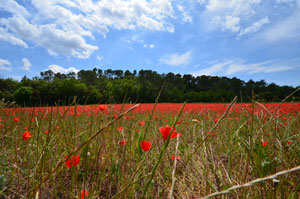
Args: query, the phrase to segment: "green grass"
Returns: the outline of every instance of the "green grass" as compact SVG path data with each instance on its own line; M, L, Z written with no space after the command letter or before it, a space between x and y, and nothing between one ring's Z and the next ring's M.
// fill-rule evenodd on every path
M88 190L89 194L88 198L168 198L172 182L172 172L174 168L174 161L170 156L175 154L176 139L163 140L158 127L175 124L177 118L180 122L176 127L176 131L181 133L178 149L178 154L181 158L177 163L175 175L176 179L173 194L173 198L199 198L217 191L221 191L234 185L240 184L300 165L300 125L299 112L293 111L285 113L279 111L277 116L271 120L268 112L258 116L255 112L263 108L256 104L252 111L245 109L239 112L230 111L216 126L214 119L220 118L223 112L216 112L212 110L208 112L181 113L180 118L172 113L154 113L157 117L151 117L147 114L131 112L127 114L131 119L120 118L115 121L114 113L104 113L82 112L77 116L78 112L61 114L55 111L37 115L24 111L15 111L15 115L7 115L5 109L1 109L0 116L3 125L0 129L0 198L80 198L82 189ZM276 198L300 198L299 184L300 174L295 172L279 177L279 182L275 190L272 181L266 181L247 188L240 189L224 196L226 198L274 198L274 189ZM80 163L74 167L68 168L65 164L65 155L71 155L75 151L74 155L80 155ZM144 139L153 143L149 151L141 151L140 142ZM22 134L26 131L30 131L32 137L27 140L22 140ZM137 121L145 121L145 126L139 126ZM125 145L119 145L119 140L127 140ZM116 128L121 126L124 128L120 133ZM17 122L13 121L14 116L21 119ZM263 140L268 142L266 146L261 145ZM200 122L191 122L195 118ZM49 129L48 135L44 132Z

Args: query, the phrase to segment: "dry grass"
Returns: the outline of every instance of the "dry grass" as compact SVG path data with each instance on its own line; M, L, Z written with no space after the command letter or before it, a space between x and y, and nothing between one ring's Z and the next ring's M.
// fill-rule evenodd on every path
M52 111L36 113L32 111L0 109L0 145L1 149L0 158L0 198L81 198L81 191L85 188L89 193L88 198L167 198L171 196L175 198L200 198L212 193L224 190L232 186L245 183L255 179L264 177L280 171L298 166L300 162L300 133L299 104L282 105L275 113L270 110L266 110L259 104L253 104L238 110L233 109L240 104L232 104L233 108L220 120L225 111L206 111L184 112L178 119L176 131L181 133L177 152L181 159L177 161L176 170L171 156L176 154L176 139L170 139L168 145L162 137L158 127L175 124L177 116L172 113L154 112L155 117L151 117L147 114L133 112L126 114L131 118L114 118L114 112L110 111L103 112L98 110L94 111L80 107L74 111L70 109L63 113ZM279 183L275 186L272 181L265 181L249 187L232 191L221 198L300 198L300 173L296 171L289 174L278 176ZM80 155L80 163L74 167L68 168L65 164L65 156ZM150 150L146 152L141 149L140 144L146 134L145 140L153 142ZM30 131L32 137L27 140L22 140L22 134L26 131ZM119 141L126 139L126 145L120 145ZM138 121L146 121L144 126L139 126ZM116 128L121 126L124 128L120 133ZM15 117L20 118L18 122L13 121ZM267 141L266 146L261 145L263 141ZM213 122L216 118L220 119L217 123ZM191 122L195 118L199 122ZM149 189L145 187L149 181ZM49 129L48 135L44 132ZM174 187L172 191L172 179Z

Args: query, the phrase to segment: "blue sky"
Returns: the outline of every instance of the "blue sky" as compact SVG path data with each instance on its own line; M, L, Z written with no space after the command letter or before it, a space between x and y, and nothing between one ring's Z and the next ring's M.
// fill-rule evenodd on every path
M51 69L55 72L67 73L84 69L86 70L95 68L132 70L150 69L162 73L170 72L184 74L236 77L246 81L250 79L257 80L265 79L268 83L273 82L280 85L300 86L300 0L152 0L30 0L0 0L0 77L20 79L25 75L29 77L39 76L40 72Z

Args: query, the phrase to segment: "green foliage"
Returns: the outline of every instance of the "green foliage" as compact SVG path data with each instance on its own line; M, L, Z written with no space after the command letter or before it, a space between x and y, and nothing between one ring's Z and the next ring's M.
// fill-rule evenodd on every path
M253 96L257 101L266 102L275 102L280 101L296 88L288 86L279 86L273 83L267 84L264 80L256 81L250 80L246 82L236 78L232 78L202 75L195 77L191 75L184 75L171 73L165 74L160 74L151 70L130 71L114 70L110 69L104 70L94 68L93 70L82 70L75 74L74 72L67 74L55 73L50 70L40 73L41 76L30 79L24 76L20 82L10 79L0 79L0 98L10 101L16 100L17 104L29 106L36 105L70 104L76 95L79 104L110 103L131 103L135 102L148 103L155 101L156 95L160 90L163 83L166 82L166 86L161 94L160 102L180 103L185 101L190 103L201 102L229 102L237 95L240 102L247 102L251 101ZM299 92L290 100L295 101L300 100L300 94Z
M31 106L32 104L32 100L33 88L29 86L23 86L19 88L14 92L13 96L14 94L14 99L15 99L17 104Z

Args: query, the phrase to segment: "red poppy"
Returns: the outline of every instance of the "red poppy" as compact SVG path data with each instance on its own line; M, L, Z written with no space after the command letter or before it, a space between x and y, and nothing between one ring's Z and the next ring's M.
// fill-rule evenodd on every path
M107 108L107 106L105 105L98 105L98 108L102 111L106 110Z
M144 121L138 121L138 125L142 126L146 123Z
M80 162L80 157L78 154L77 156L73 156L67 160L66 160L65 164L68 168L71 168L73 165L73 167L79 164ZM66 159L68 158L68 155L66 155L65 158Z
M219 119L217 118L213 121L216 123L217 123Z
M35 118L32 118L32 121L35 121Z
M159 129L161 133L164 140L167 140L169 135L171 131L171 126L170 128L167 124L165 127L160 127ZM176 133L175 130L177 129L174 129L171 135L170 139L180 136L182 135L180 133Z
M117 126L117 130L120 132L122 132L123 128L122 126L118 127Z
M174 160L175 160L175 155L171 155L171 159ZM177 156L177 160L180 160L182 158L179 156Z
M89 194L88 191L88 190L83 189L81 192L81 199L87 198Z
M180 135L181 137L181 133L173 132L171 135L170 139L179 137Z
M32 137L30 132L28 131L24 132L24 134L22 136L23 140L26 140Z
M12 120L15 122L18 122L20 119L16 117Z
M128 142L126 140L122 140L118 142L118 144L123 146Z
M262 141L261 143L264 148L268 143L267 141Z
M49 132L49 130L46 130L45 133L48 134Z
M140 147L141 145L142 150L146 151L150 150L152 143L148 141L141 141Z

